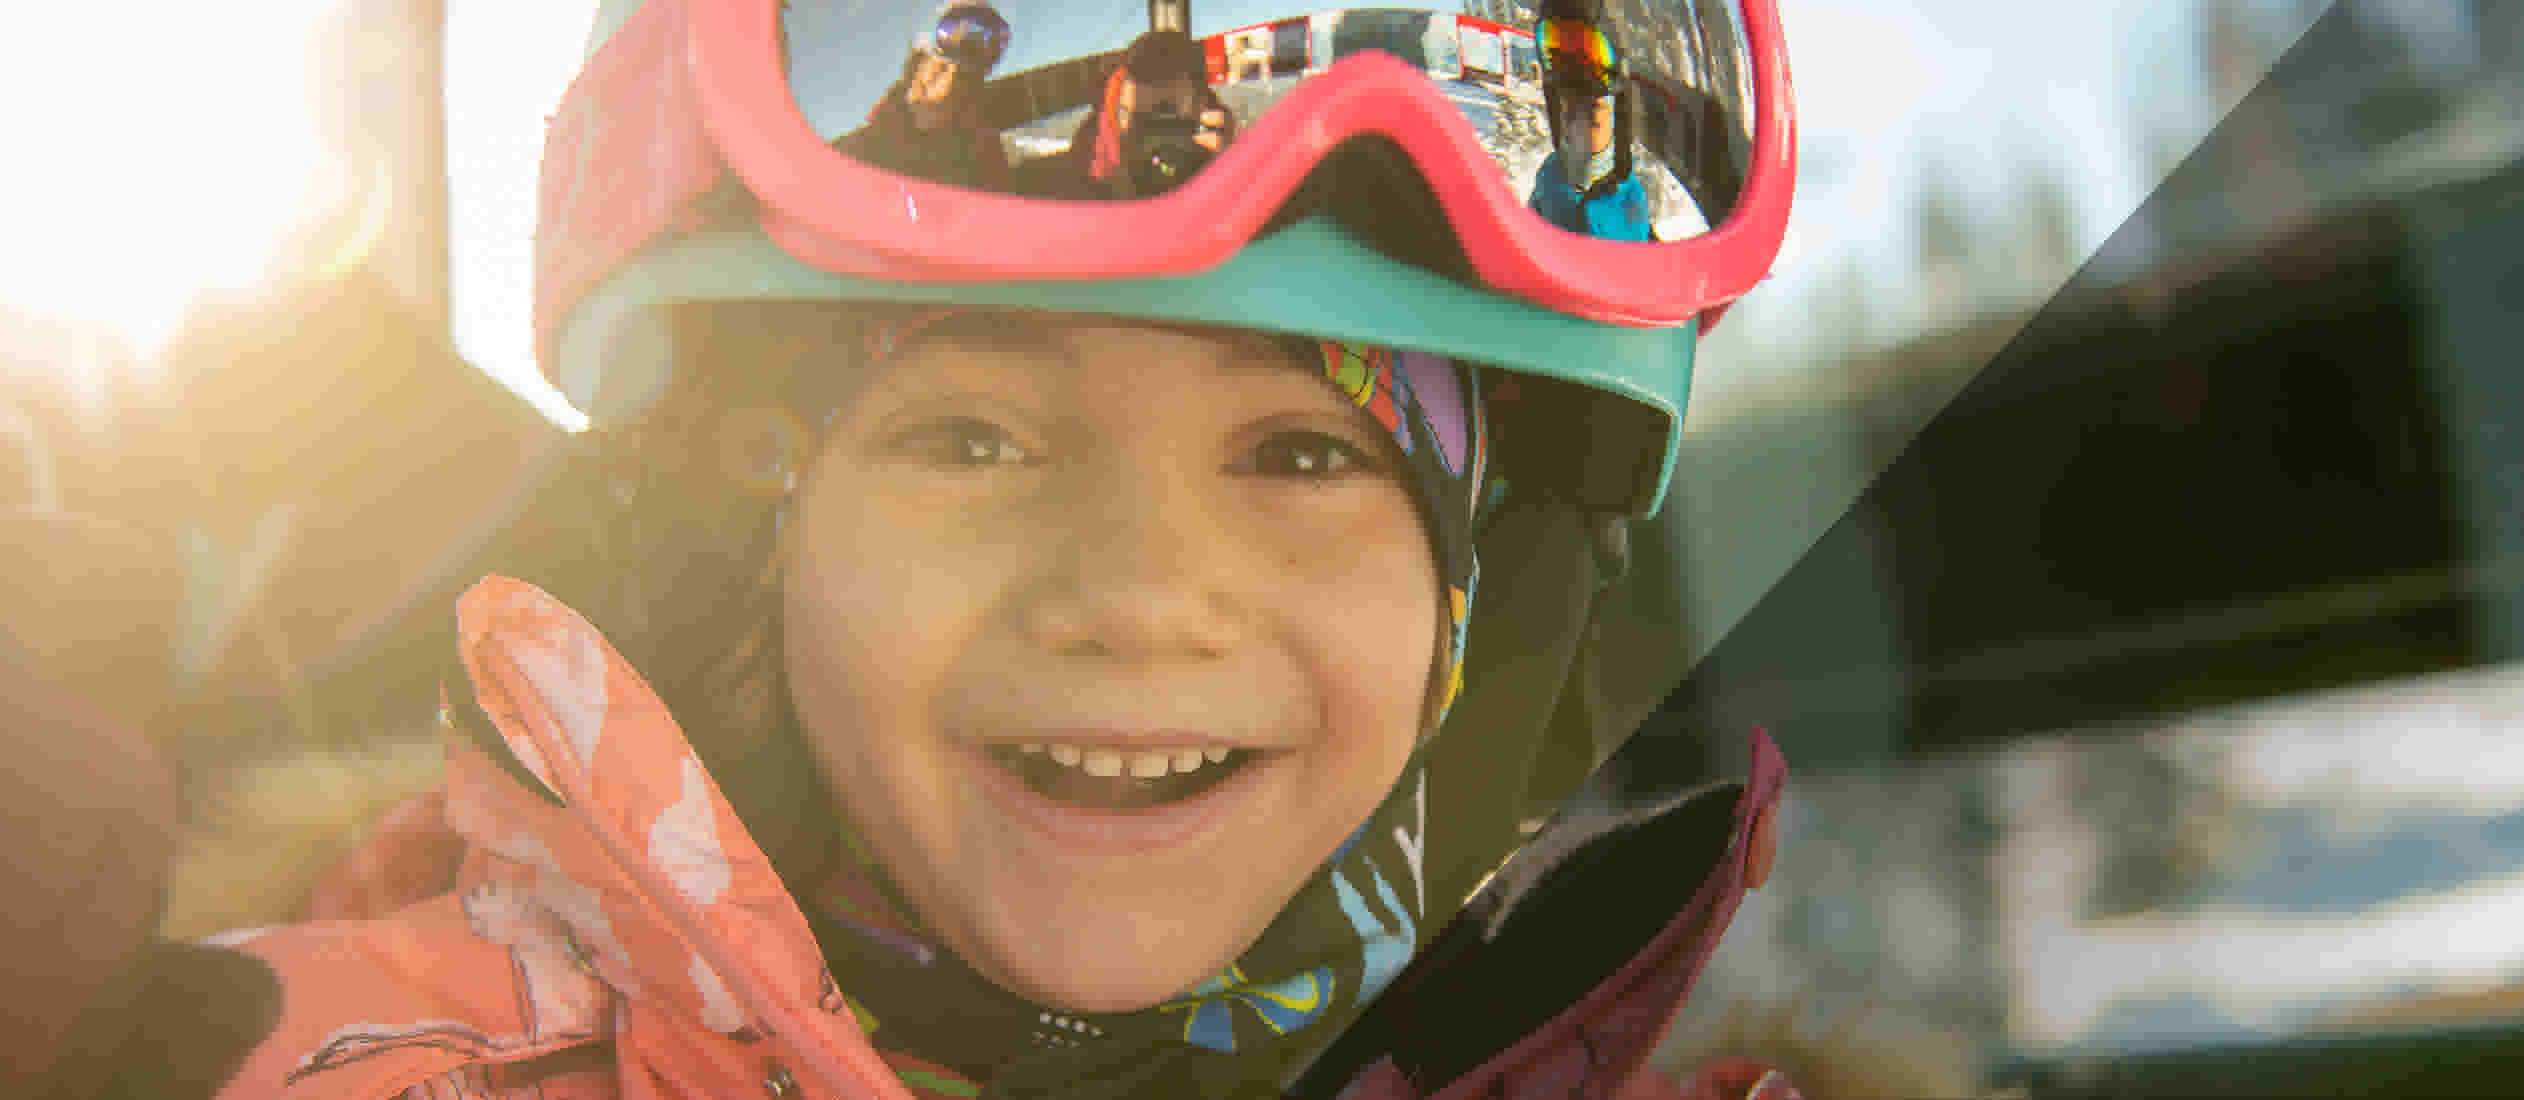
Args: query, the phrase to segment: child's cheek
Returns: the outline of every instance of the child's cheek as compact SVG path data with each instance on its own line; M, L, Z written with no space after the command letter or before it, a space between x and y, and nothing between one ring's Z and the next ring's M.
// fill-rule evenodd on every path
M1314 553L1303 581L1290 587L1291 629L1306 632L1308 661L1334 735L1326 765L1397 774L1423 724L1445 620L1438 607L1436 568L1414 515L1405 527L1387 518L1357 525L1333 554ZM1365 805L1369 808L1384 794L1379 787Z

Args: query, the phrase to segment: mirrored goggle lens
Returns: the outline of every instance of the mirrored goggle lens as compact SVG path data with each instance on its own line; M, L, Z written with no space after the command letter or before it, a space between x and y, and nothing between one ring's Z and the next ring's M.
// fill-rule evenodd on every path
M1509 4L1469 0L1458 9L1288 8L1283 0L1205 0L1191 5L1189 34L1152 34L1146 0L1011 0L998 4L1006 52L993 79L945 89L915 79L909 59L883 56L877 43L901 42L936 10L916 0L790 0L782 12L792 94L812 126L838 149L867 165L932 181L1041 198L1118 199L1149 197L1188 180L1296 87L1350 56L1380 50L1421 70L1473 130L1513 195L1540 208L1546 192L1564 189L1579 213L1553 220L1578 232L1609 224L1582 209L1635 178L1657 240L1683 240L1722 222L1742 189L1753 132L1749 53L1735 0L1609 0L1601 25L1573 22L1561 30L1518 22ZM1565 40L1602 65L1622 58L1625 74L1612 134L1554 121L1546 42Z
M999 16L985 10L957 9L942 16L932 33L932 43L937 52L962 64L992 65L1001 57L1008 43L1009 27Z
M1596 25L1569 19L1551 19L1543 22L1537 33L1538 48L1551 68L1574 69L1582 76L1598 81L1607 81L1617 70L1617 57L1604 31Z

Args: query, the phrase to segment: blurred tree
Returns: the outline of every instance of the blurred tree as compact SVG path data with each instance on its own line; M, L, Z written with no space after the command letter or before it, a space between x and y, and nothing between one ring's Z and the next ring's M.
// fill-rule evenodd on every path
M2471 0L2469 23L2473 30L2480 73L2492 79L2502 78L2510 82L2517 81L2524 72L2524 6L2505 0Z
M1926 327L1938 327L1961 319L1970 302L1975 244L1967 197L1962 193L1953 167L1941 158L1927 157L1914 186L1913 232L1914 262L1920 289L1919 302Z
M1821 282L1811 316L1813 325L1810 331L1822 346L1820 350L1829 358L1872 346L1883 333L1872 297L1873 280L1855 256L1843 255L1835 263L1830 274Z
M2154 736L2090 738L2076 752L2071 804L2099 843L2098 860L2082 906L2084 919L2099 920L2180 906L2231 870L2252 812L2221 779L2213 739Z
M2016 284L2038 286L2044 297L2073 271L2080 257L2074 212L2065 180L2055 169L2046 164L2009 173L2017 185L2012 200Z

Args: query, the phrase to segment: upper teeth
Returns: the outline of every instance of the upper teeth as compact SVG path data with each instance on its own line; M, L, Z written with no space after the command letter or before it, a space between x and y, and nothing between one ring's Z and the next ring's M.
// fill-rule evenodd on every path
M1126 774L1136 778L1159 778L1171 773L1189 773L1209 763L1223 762L1232 750L1228 747L1218 746L1132 751L1054 743L1023 743L1017 749L1026 754L1047 754L1055 763L1081 769L1091 776L1116 777Z

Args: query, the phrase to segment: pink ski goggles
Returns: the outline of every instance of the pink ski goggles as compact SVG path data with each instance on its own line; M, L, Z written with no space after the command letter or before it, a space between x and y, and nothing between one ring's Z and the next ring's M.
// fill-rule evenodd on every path
M1107 279L1193 274L1221 263L1268 226L1320 163L1354 139L1379 138L1414 168L1472 278L1492 289L1577 318L1641 327L1710 320L1767 274L1784 234L1794 174L1794 115L1776 0L1606 0L1601 47L1621 64L1625 105L1615 138L1656 240L1606 240L1557 226L1529 206L1559 173L1544 170L1586 139L1553 133L1541 88L1546 64L1530 28L1451 12L1385 8L1290 10L1280 3L1205 0L1193 6L1189 40L1149 46L1146 0L1073 0L990 4L1010 28L996 75L946 104L906 100L936 93L905 48L938 18L924 0L648 0L589 57L546 134L536 259L538 345L548 353L570 308L647 246L741 208L784 253L825 272L884 281L959 282ZM1165 187L1102 187L1114 164L1162 144L1185 155Z

